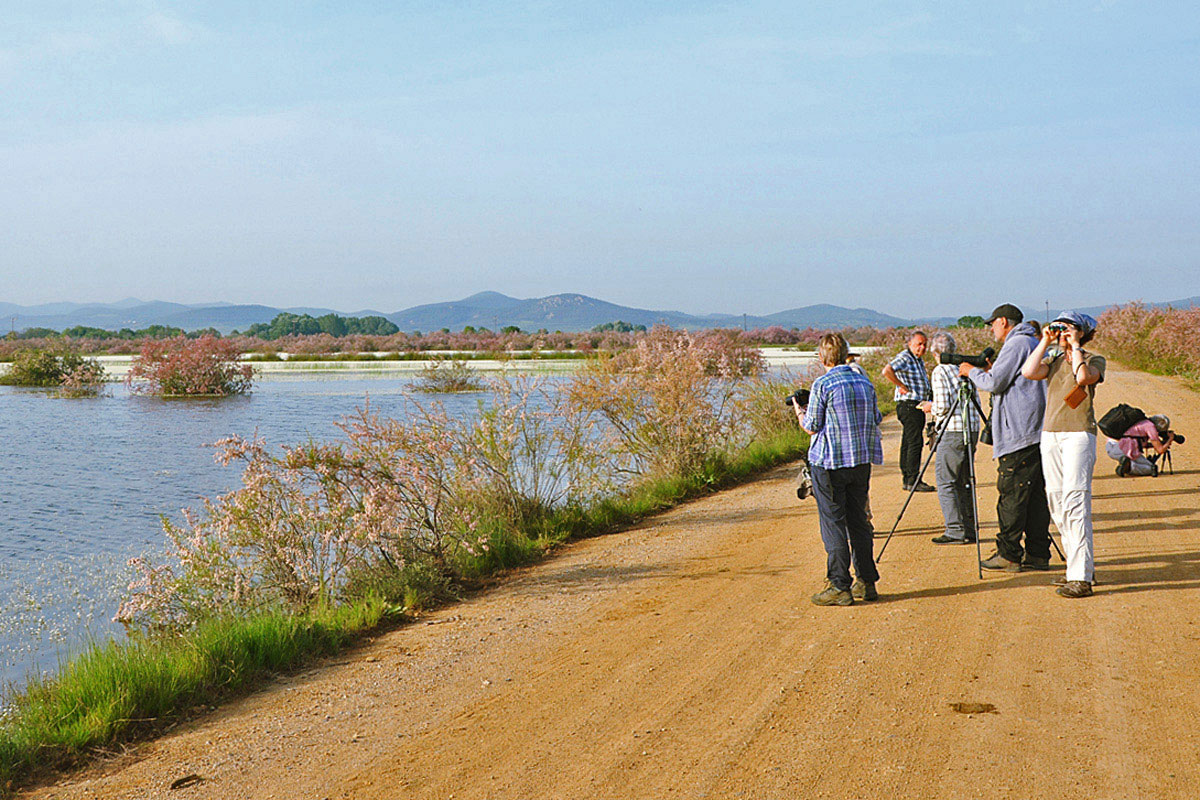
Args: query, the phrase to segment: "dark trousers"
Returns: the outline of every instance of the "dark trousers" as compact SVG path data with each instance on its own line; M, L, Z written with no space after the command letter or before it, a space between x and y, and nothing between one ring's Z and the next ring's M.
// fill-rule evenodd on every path
M901 401L896 404L897 417L902 426L902 436L899 457L899 462L905 487L917 482L920 471L924 429L926 421L926 414L919 409L915 401Z
M1039 445L1035 444L999 457L997 487L999 495L997 510L999 525L996 543L999 553L1009 561L1022 562L1024 554L1041 559L1048 559L1050 555L1049 525L1050 521ZM1022 532L1025 536L1025 548L1021 542Z
M821 536L827 555L827 579L840 590L848 590L851 586L850 564L853 559L856 576L868 583L874 583L880 578L873 559L873 529L867 517L867 505L871 468L870 463L853 467L828 470L815 465L809 465L818 512Z

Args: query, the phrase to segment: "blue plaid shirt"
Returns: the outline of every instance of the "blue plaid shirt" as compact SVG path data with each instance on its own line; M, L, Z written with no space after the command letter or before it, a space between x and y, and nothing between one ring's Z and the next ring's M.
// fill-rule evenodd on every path
M890 365L898 378L910 389L909 393L902 392L899 387L894 388L894 401L908 401L919 402L932 400L932 391L929 377L924 362L906 347L903 351L891 360Z
M883 460L879 425L882 419L878 408L875 388L869 379L845 364L831 369L812 384L810 401L804 418L803 427L813 433L808 454L808 463L827 469L840 469L869 463L882 464Z

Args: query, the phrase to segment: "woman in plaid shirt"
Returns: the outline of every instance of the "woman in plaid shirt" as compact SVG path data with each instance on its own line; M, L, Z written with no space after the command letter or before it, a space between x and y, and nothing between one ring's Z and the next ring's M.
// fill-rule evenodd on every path
M827 372L812 383L810 400L800 425L811 434L808 460L819 517L820 531L827 554L827 582L824 589L812 597L814 604L848 606L856 599L875 600L878 596L875 586L879 576L873 558L873 531L866 510L872 464L882 464L882 446L878 427L881 421L875 390L870 380L846 364L848 349L845 339L837 333L826 333L820 339L817 351L819 361ZM857 577L852 585L850 571L852 559Z

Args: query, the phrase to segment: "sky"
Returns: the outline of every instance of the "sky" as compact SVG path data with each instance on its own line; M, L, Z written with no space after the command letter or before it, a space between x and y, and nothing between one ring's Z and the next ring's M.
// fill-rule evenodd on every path
M982 313L1007 300L1064 307L1200 296L1200 14L1192 3L1078 2L1022 3L603 2L168 2L164 0L6 0L0 54L0 301L24 304L140 298L190 303L217 301L388 312L490 289L523 298L571 291L642 308L761 314L817 303L870 308L903 317Z

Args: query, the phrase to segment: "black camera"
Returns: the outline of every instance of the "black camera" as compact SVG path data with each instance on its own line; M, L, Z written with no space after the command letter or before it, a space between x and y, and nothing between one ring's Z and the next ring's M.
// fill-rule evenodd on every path
M784 398L784 404L790 406L794 404L803 408L808 405L811 393L809 389L801 388Z
M948 364L957 366L966 363L982 369L987 369L992 362L996 353L994 348L988 347L979 355L968 355L952 353L942 353L939 360L941 364Z
M1174 438L1172 442L1180 444L1184 444L1185 440L1184 436L1180 434L1173 431L1169 431L1168 434L1173 434Z

